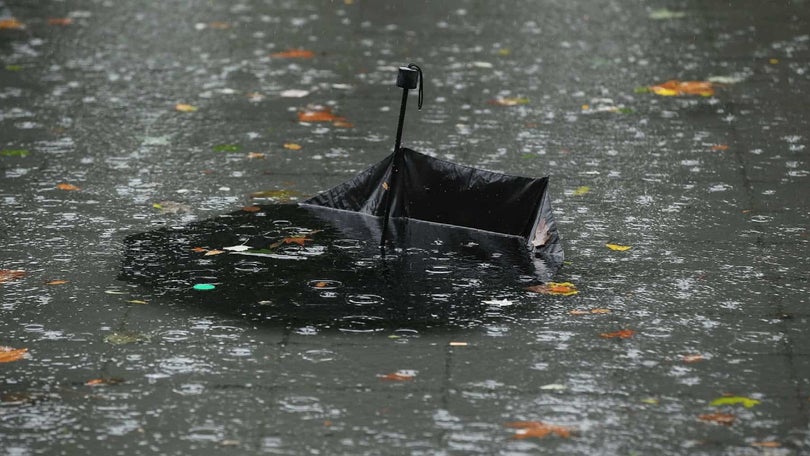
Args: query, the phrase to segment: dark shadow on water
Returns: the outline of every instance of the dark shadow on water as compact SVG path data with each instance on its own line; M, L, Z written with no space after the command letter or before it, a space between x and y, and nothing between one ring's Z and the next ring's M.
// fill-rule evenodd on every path
M390 228L393 235L383 255L379 246L380 219L369 215L298 205L260 205L257 211L240 211L183 226L168 227L127 237L120 279L149 287L153 294L184 305L205 308L257 322L298 326L307 325L351 331L370 331L402 327L470 328L491 320L518 318L525 309L517 297L525 294L526 284L547 281L560 265L530 253L523 238L405 219L393 219Z

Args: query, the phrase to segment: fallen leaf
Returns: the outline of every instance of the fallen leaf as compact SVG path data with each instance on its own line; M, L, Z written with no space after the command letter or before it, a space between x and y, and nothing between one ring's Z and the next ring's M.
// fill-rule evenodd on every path
M454 341L450 341L452 342L449 342L449 346L454 347L465 347L469 345L467 342Z
M493 105L500 106L513 106L524 105L529 103L529 99L524 97L499 97L489 101L488 103Z
M8 65L6 65L5 68L8 71L12 71L16 72L18 71L22 71L23 67L22 65L10 64Z
M21 30L25 28L25 25L16 19L14 18L8 18L4 19L0 19L0 30Z
M779 64L779 59L775 58L771 58L770 60L769 58L769 63L773 65Z
M581 196L586 194L590 192L590 187L588 186L581 186L579 187L573 191L573 195L576 196Z
M0 269L0 283L5 283L20 279L26 275L26 272L22 270L16 270Z
M512 437L516 439L535 438L544 438L551 434L554 434L563 438L569 438L571 435L571 429L563 426L553 425L537 421L520 421L507 423L506 427L518 429Z
M67 280L57 279L54 280L53 280L46 282L46 285L62 285L67 283L69 282Z
M194 252L199 253L206 252L207 250L207 249L200 247L195 247L191 249Z
M327 108L318 109L299 111L298 114L298 120L301 122L331 122L335 121L339 119L339 117L332 113L331 109Z
M698 416L699 419L703 421L711 422L722 425L729 426L733 424L736 418L736 416L732 414L722 413L712 413L710 414L703 414Z
M385 180L382 185L383 189L387 191L388 189L389 191L390 187L389 185Z
M538 285L530 286L526 289L531 292L543 294L548 294L568 296L578 294L578 291L573 283L567 282L558 283L556 282L547 282L549 283Z
M296 237L287 237L283 239L268 246L268 249L273 249L285 244L296 244L301 246L305 246L305 241L313 241L305 236L298 236Z
M718 145L713 145L711 148L711 150L716 151L724 151L729 149L729 146L726 144L716 144Z
M384 374L378 374L377 376L380 380L391 381L409 381L414 379L416 375L416 371L412 370L400 370L394 373Z
M700 95L706 97L714 95L714 84L708 81L688 81L670 80L661 84L650 86L649 90L658 95L663 96Z
M271 54L270 56L276 58L299 58L306 59L314 57L314 52L309 50L299 49L289 49L291 50L282 51Z
M61 190L68 191L76 191L80 190L80 188L72 184L66 183L61 183L56 185L56 188Z
M254 152L250 152L247 156L249 160L256 159L264 159L266 158L266 154L262 153Z
M214 249L215 250L210 250L205 253L204 256L210 256L217 255L225 253L226 252L222 250L218 250Z
M22 359L27 352L28 352L28 348L15 349L11 347L4 346L0 346L0 363L13 362Z
M658 405L660 402L660 400L656 398L645 398L640 401L643 403L651 405Z
M616 251L626 251L632 248L632 246L626 245L615 244L611 243L606 243L605 246L610 249Z
M693 363L697 362L702 361L705 359L701 354L693 354L689 355L683 355L681 360L685 363Z
M605 338L614 338L625 339L633 337L635 331L628 329L624 329L617 331L608 333L604 333L600 334L600 337Z
M65 26L69 25L73 23L73 19L68 17L64 17L66 18L49 18L48 20L48 24L50 25L61 26Z
M238 152L241 148L241 146L237 144L221 144L213 146L213 150L216 152Z
M292 150L296 151L301 149L302 147L301 145L294 143L284 143L283 146L286 149Z
M247 212L253 213L258 212L261 210L261 207L255 205L251 205L249 206L245 206L241 208L242 211Z
M314 284L314 287L319 288L323 288L328 286L330 284L327 282L323 281L319 281Z
M124 379L116 377L110 378L98 378L89 380L84 384L87 386L110 385L114 385L119 384L124 382Z
M752 446L764 448L777 448L781 447L781 443L774 441L763 441L761 442L755 442L751 443Z
M220 30L225 30L230 28L231 26L229 23L220 21L215 21L208 23L208 26L213 29Z
M5 150L0 150L0 156L13 157L18 157L23 158L29 155L31 153L27 150L23 149L12 150L4 149Z
M715 399L709 403L710 406L735 405L739 404L744 406L746 408L750 408L761 403L762 402L758 400L740 396L725 396Z
M350 122L340 119L333 121L333 126L341 128L353 128L354 124Z
M139 305L145 305L149 303L147 301L139 300L128 300L127 303Z
M175 105L175 110L179 112L194 112L198 110L200 108L189 104L179 103Z

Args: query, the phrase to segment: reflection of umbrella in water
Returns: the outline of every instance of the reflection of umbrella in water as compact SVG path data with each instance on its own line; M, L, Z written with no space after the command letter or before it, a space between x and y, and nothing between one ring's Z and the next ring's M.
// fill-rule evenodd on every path
M395 153L349 181L297 205L261 205L258 211L240 211L181 227L165 228L128 237L121 278L155 286L157 294L166 294L261 320L309 322L330 322L341 327L365 328L378 322L449 323L466 324L480 320L489 310L482 302L517 291L526 281L547 281L561 264L563 256L546 192L547 178L535 179L493 173L450 163L399 147L407 93L421 78L421 70L401 67L398 83L404 92Z

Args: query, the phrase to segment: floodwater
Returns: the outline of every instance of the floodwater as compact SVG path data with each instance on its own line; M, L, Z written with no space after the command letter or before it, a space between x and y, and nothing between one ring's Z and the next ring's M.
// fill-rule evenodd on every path
M0 271L0 299L0 346L29 350L22 359L0 364L0 455L105 453L136 454L802 454L810 450L810 342L808 338L809 182L810 4L806 1L776 2L482 1L408 2L329 1L141 2L0 0ZM383 260L365 239L322 229L316 220L286 235L310 234L315 241L278 246L292 256L311 254L306 260L205 253L244 242L192 245L215 221L246 206L296 202L345 180L391 152L400 97L394 83L397 65L415 62L425 71L425 108L408 110L403 145L441 158L495 171L530 176L549 175L552 201L567 260L552 281L573 283L578 294L543 294L527 290L537 282L535 264L448 244L397 246ZM711 94L662 96L650 87L672 79L713 81ZM334 115L325 122L300 122L299 112L325 112ZM167 248L140 250L133 239L165 240ZM226 263L228 280L210 274Z

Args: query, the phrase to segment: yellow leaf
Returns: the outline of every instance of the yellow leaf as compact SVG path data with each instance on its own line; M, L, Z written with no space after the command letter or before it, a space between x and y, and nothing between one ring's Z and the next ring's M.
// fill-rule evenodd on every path
M779 59L774 58L770 58L772 59L769 59L769 63L773 65L775 65L779 63L780 62Z
M658 399L654 398L644 398L646 399L642 399L641 402L651 405L658 405L660 401Z
M632 247L628 245L623 245L608 243L604 245L610 249L616 251L625 251L631 249Z
M179 103L175 105L175 110L179 112L194 112L198 110L199 109L195 106L189 104Z
M573 195L576 196L581 196L586 194L590 191L590 187L586 186L581 186L574 190Z
M282 146L286 149L292 150L296 151L301 149L302 147L301 145L294 143L286 143Z
M252 152L248 153L248 159L265 159L267 154L255 152Z
M759 400L753 399L747 397L735 396L725 396L716 399L711 402L709 406L735 405L739 404L744 406L746 408L750 408L761 403Z

